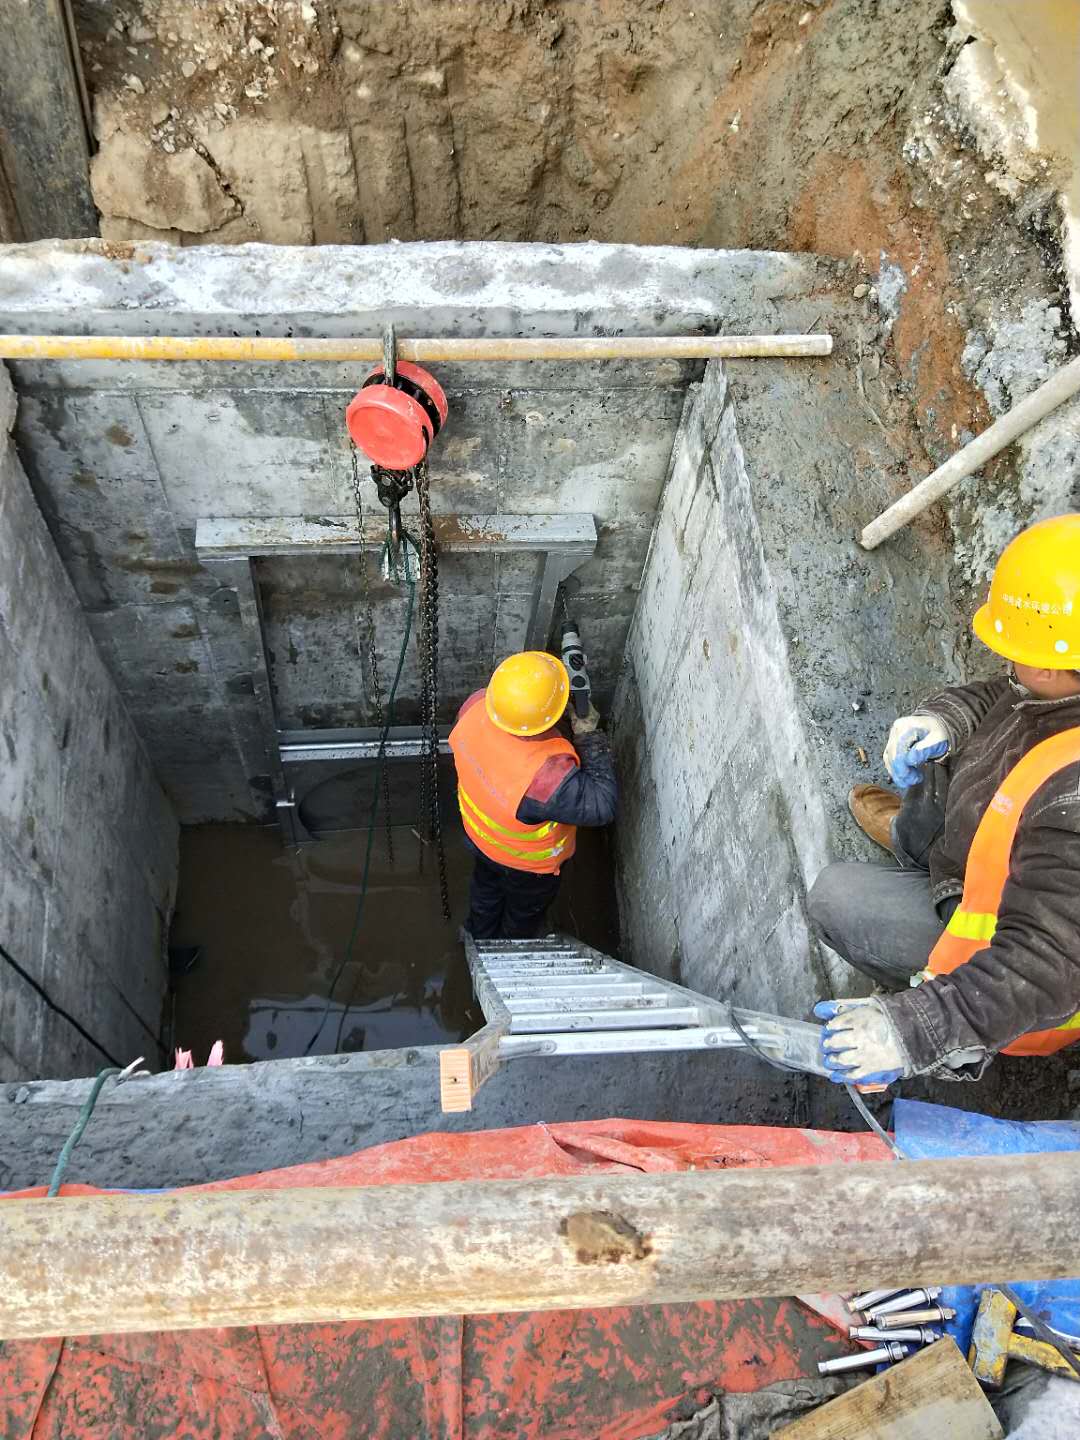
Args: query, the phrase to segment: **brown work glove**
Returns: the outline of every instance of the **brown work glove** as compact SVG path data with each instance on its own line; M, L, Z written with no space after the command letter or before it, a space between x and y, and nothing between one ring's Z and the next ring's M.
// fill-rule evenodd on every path
M577 736L582 736L592 734L598 729L601 717L599 712L590 701L589 709L585 717L580 717L571 705L570 712L570 722L573 734Z

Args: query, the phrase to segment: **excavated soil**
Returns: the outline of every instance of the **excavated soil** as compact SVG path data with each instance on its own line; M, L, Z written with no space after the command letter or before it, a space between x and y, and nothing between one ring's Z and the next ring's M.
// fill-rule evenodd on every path
M216 242L347 243L418 239L591 240L804 250L857 259L881 280L866 296L868 324L893 345L906 392L913 401L931 459L940 459L991 417L962 360L968 334L989 329L1000 297L1067 315L1052 172L1035 176L1021 194L986 161L947 92L961 45L949 4L924 0L600 0L351 3L347 0L75 0L100 149L93 165L93 185L106 240L166 237L180 244Z

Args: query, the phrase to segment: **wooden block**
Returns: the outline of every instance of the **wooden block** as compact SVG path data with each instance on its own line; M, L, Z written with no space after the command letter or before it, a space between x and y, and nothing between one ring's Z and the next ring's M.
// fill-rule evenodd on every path
M499 1041L507 1031L507 1025L489 1023L460 1046L444 1048L440 1053L440 1100L443 1113L463 1113L471 1110L477 1092L499 1066Z
M948 1336L773 1434L773 1440L883 1440L976 1440L1002 1440L1003 1432L991 1407L953 1340Z

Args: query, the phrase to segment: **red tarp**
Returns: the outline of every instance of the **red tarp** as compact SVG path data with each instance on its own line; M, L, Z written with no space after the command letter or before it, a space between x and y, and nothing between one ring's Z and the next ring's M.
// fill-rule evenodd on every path
M717 1391L748 1392L782 1380L816 1375L816 1361L852 1348L826 1321L790 1298L595 1310L109 1336L0 1344L0 1435L6 1440L118 1440L122 1437L339 1440L374 1437L431 1437L448 1440L636 1440L699 1408ZM334 1159L193 1188L204 1190L388 1184L839 1162L889 1158L877 1137L748 1126L702 1126L613 1120L462 1134L428 1134ZM62 1194L100 1193L72 1184Z

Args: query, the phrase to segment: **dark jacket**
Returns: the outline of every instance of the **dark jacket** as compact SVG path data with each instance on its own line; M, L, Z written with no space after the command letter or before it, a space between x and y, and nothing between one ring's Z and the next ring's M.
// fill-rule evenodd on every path
M992 942L956 971L883 1001L918 1072L977 1079L993 1054L1028 1031L1051 1028L1080 1010L1080 762L1061 769L1038 790L1024 810L1012 849L1010 869ZM935 791L937 796L911 795L913 807L943 800L943 822L926 846L932 897L939 910L962 892L967 853L984 810L1010 770L1037 743L1080 723L1080 697L1048 702L1028 697L1003 677L945 690L920 708L941 717L951 734L951 749L945 765L927 767L927 781L918 791ZM954 1071L944 1062L969 1049L980 1052L973 1062ZM907 798L897 828L902 837Z
M525 824L539 824L547 821L585 827L603 827L615 821L618 803L618 787L613 758L607 736L599 730L587 735L572 737L567 724L536 738L543 739L555 732L571 740L578 754L580 766L573 765L572 757L558 757L548 761L541 767L516 811L517 819ZM485 691L478 691L469 697L459 711L459 716L474 704L482 702ZM520 743L531 743L524 737Z
M524 823L532 824L548 821L586 827L601 827L612 823L616 817L618 804L618 787L613 757L606 734L599 730L592 733L571 738L581 762L580 767L570 771L547 800L534 797L535 784L519 804L516 817Z

